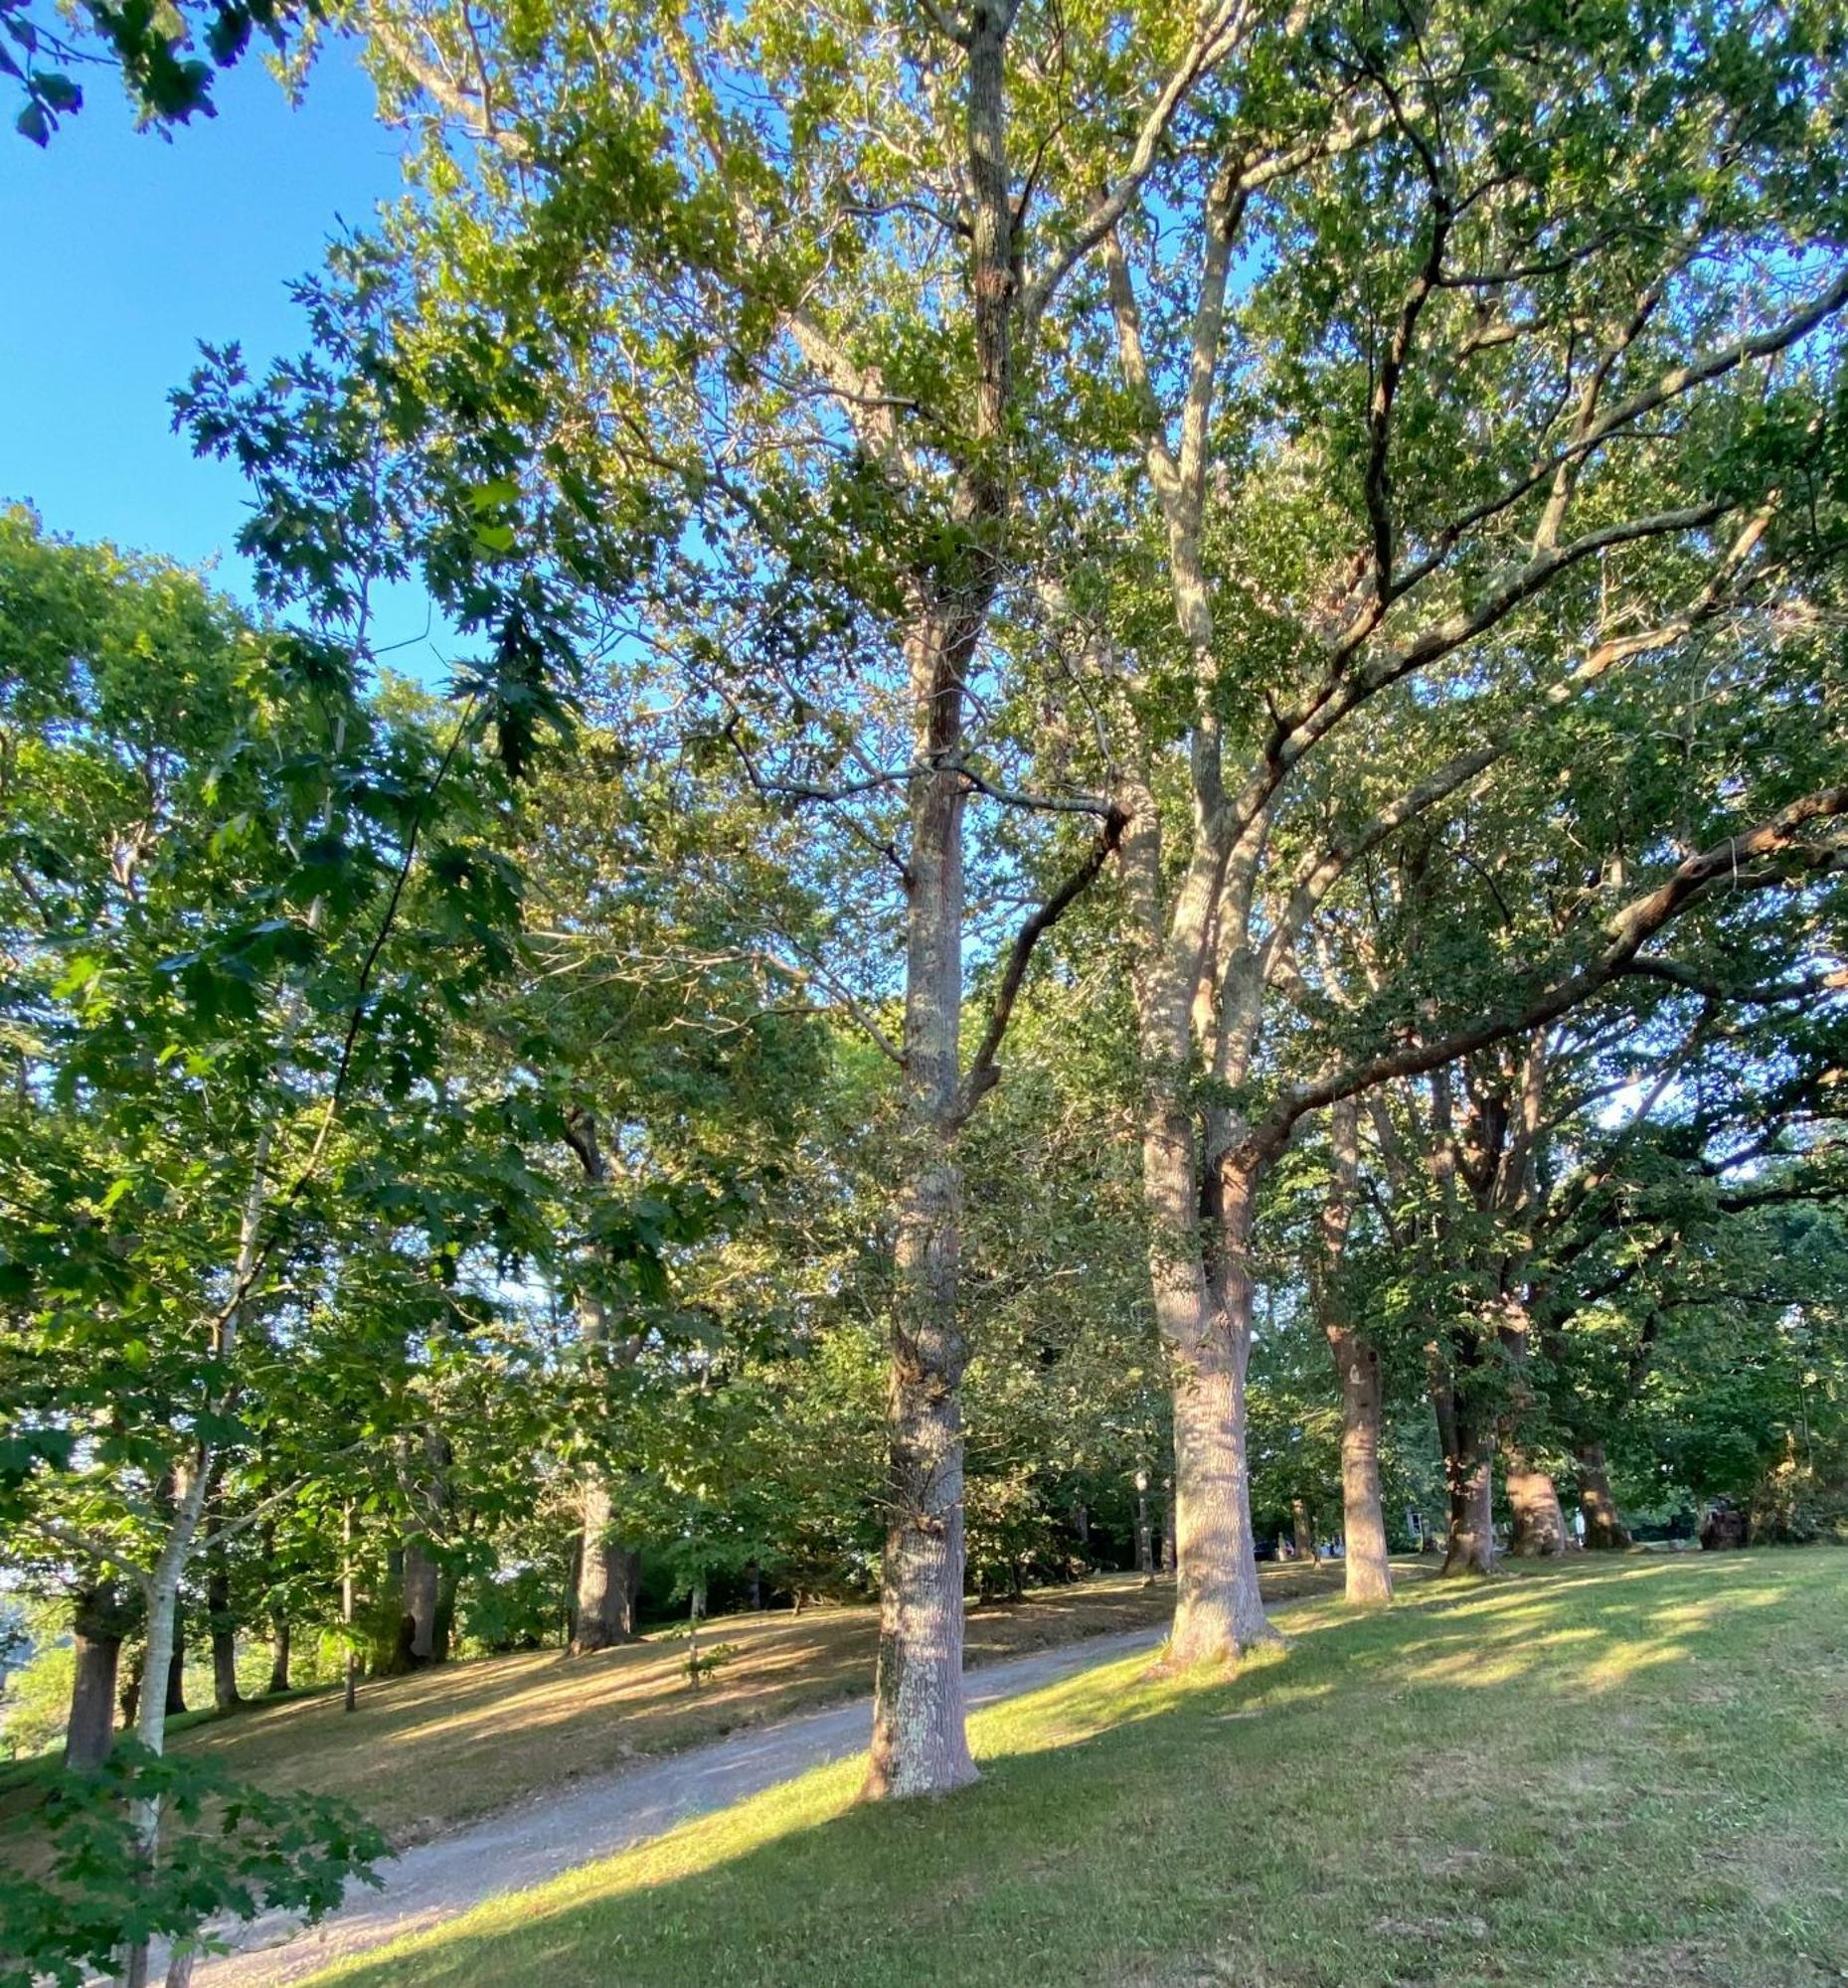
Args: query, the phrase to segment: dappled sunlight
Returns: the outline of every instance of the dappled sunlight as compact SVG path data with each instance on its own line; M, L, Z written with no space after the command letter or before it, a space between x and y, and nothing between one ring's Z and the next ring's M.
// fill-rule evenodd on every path
M1742 1684L1785 1632L1764 1611L1805 1581L1633 1564L1590 1576L1539 1574L1453 1595L1428 1586L1379 1614L1320 1599L1290 1611L1285 1648L1237 1665L1162 1674L1137 1655L1102 1664L972 1716L969 1736L983 1778L940 1802L861 1804L859 1757L821 1768L532 1891L496 1901L419 1940L314 1977L325 1988L480 1988L527 1980L574 1988L699 1981L1180 1981L1209 1977L1116 1963L1140 1948L1145 1920L1155 1953L1185 1955L1203 1908L1218 1940L1232 1928L1271 1921L1267 1947L1227 1944L1219 1982L1328 1980L1462 1979L1485 1937L1517 1954L1534 1914L1562 1896L1610 1924L1609 1951L1648 1948L1649 1926L1688 1911L1676 1875L1724 1840L1786 1912L1810 1905L1840 1830L1826 1828L1814 1854L1792 1855L1802 1834L1677 1736L1742 1746L1734 1718L1705 1727L1694 1680ZM1809 1638L1786 1653L1841 1669L1833 1593L1810 1587ZM1061 1928L1088 1909L1106 1933L1080 1958L1059 1946ZM1360 1948L1321 1939L1308 1900L1366 1931ZM1747 1888L1700 1883L1701 1910L1756 1910ZM960 1973L923 1964L956 1926L969 1936ZM1558 1717L1552 1709L1623 1694L1619 1716ZM1659 1862L1632 1876L1626 1859L1640 1829ZM1297 1974L1275 1966L1285 1948L1303 1959ZM1783 1717L1760 1695L1753 1717Z

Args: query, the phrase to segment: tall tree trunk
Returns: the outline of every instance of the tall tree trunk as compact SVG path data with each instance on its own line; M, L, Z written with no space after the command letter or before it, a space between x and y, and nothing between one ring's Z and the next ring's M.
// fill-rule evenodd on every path
M1296 1558L1313 1561L1316 1557L1314 1534L1306 1504L1300 1496L1291 1499L1292 1545Z
M237 1709L243 1702L238 1684L236 1650L236 1625L232 1616L230 1575L222 1545L218 1541L221 1522L217 1509L208 1512L206 1523L206 1604L213 1663L215 1709L222 1714Z
M866 1790L873 1796L942 1792L976 1778L966 1740L962 1679L964 1552L963 1457L959 1388L968 1356L957 1313L962 1182L955 1151L961 1105L959 1044L963 900L962 782L940 770L912 783L912 833L905 1029L906 1128L897 1216L896 1272L888 1398L888 1527L884 1549L873 1740ZM938 622L912 639L910 663L921 761L937 764L956 750L960 738L960 661L945 654L950 631Z
M1493 1422L1484 1417L1479 1426L1460 1404L1454 1415L1455 1435L1445 1446L1444 1467L1448 1507L1448 1527L1441 1575L1488 1574L1494 1567L1493 1512L1493 1466L1495 1442Z
M1341 1452L1346 1600L1357 1607L1391 1601L1394 1592L1383 1507L1380 1465L1383 1390L1380 1356L1372 1342L1359 1334L1328 1335L1340 1378L1343 1417Z
M272 1635L271 1639L272 1659L266 1691L269 1695L284 1694L290 1689L291 1625L285 1612L276 1609L271 1616Z
M962 1679L964 1551L963 1462L959 1387L967 1356L955 1310L961 1179L946 1144L915 1171L901 1202L897 1258L901 1282L888 1393L889 1522L884 1555L874 1729L866 1793L876 1797L946 1791L977 1777L967 1746Z
M421 1537L407 1540L404 1550L404 1614L410 1626L409 1651L414 1664L420 1667L435 1661L436 1620L439 1594L439 1568L425 1551Z
M1577 1445L1576 1458L1580 1505L1585 1524L1584 1547L1594 1551L1616 1551L1628 1548L1632 1543L1619 1514L1610 1486L1603 1443L1590 1440Z
M1321 1243L1313 1291L1337 1374L1342 1406L1341 1466L1342 1470L1345 1593L1348 1603L1363 1607L1392 1600L1393 1586L1382 1501L1380 1453L1383 1412L1383 1383L1379 1349L1351 1323L1343 1277L1347 1242L1359 1178L1358 1105L1346 1098L1330 1108L1330 1132L1333 1176L1323 1210Z
M1480 1364L1480 1345L1467 1327L1451 1334L1453 1368L1447 1367L1436 1341L1427 1347L1429 1396L1435 1416L1444 1470L1447 1505L1447 1527L1442 1575L1487 1574L1494 1569L1493 1502L1494 1419L1477 1411L1469 1395L1470 1378Z
M63 1765L69 1770L89 1770L102 1764L112 1749L116 1706L115 1701L121 1648L133 1615L114 1582L104 1579L80 1591L75 1600L73 1619L75 1668Z
M401 1546L387 1550L382 1578L368 1611L367 1635L368 1645L366 1668L369 1676L382 1677L401 1675L411 1667L410 1637L406 1632L405 1555Z
M1135 1472L1134 1483L1136 1497L1134 1534L1135 1542L1135 1571L1151 1581L1154 1574L1154 1553L1148 1501L1149 1473L1146 1464L1139 1464Z
M360 1656L355 1628L356 1586L352 1545L352 1503L350 1498L343 1504L341 1609L345 1646L343 1670L343 1712L351 1715L356 1709Z
M176 1599L176 1618L173 1623L168 1660L166 1665L163 1704L164 1713L168 1716L183 1714L187 1711L184 1689L185 1645L184 1625L177 1617L177 1603Z
M586 1478L582 1500L583 1528L576 1587L574 1631L569 1649L573 1655L588 1654L634 1639L635 1609L639 1577L639 1556L631 1547L607 1537L612 1505L606 1480L594 1472Z
M1516 1556L1530 1558L1557 1557L1567 1552L1570 1542L1554 1478L1509 1441L1505 1451L1505 1486L1511 1512L1510 1553Z
M135 1651L120 1687L120 1722L123 1727L133 1729L137 1723L139 1703L145 1668L146 1654L144 1645Z
M1164 1494L1162 1504L1160 1571L1165 1576L1173 1576L1177 1574L1178 1557L1175 1512L1171 1478L1164 1481Z
M1253 1181L1243 1176L1221 1177L1211 1181L1216 1256L1210 1278L1197 1241L1190 1251L1162 1252L1152 1269L1157 1281L1157 1314L1170 1355L1175 1440L1176 1607L1167 1660L1179 1666L1235 1659L1256 1646L1280 1641L1265 1615L1258 1574L1250 1498L1245 1380L1250 1345L1252 1289L1250 1243ZM1174 1236L1173 1215L1197 1206L1191 1131L1174 1113L1144 1145L1144 1179L1163 1175L1160 1236Z

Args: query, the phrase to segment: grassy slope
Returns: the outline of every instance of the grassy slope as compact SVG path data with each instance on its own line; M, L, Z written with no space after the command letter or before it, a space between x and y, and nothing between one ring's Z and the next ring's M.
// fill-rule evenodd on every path
M696 1696L679 1669L687 1646L660 1638L569 1662L554 1651L472 1661L363 1687L355 1714L344 1715L337 1689L301 1695L221 1718L191 1715L173 1740L175 1750L211 1753L234 1775L265 1786L337 1793L356 1801L402 1848L579 1777L614 1769L630 1757L678 1749L730 1732L870 1691L877 1609L837 1607L723 1617L709 1623L706 1644L733 1642L740 1653ZM968 1617L968 1661L977 1664L1079 1638L1165 1621L1172 1609L1172 1583L1145 1588L1132 1576L1115 1575L1030 1593L1021 1603L978 1606ZM0 1777L0 1853L30 1864L31 1816L56 1773L56 1758L44 1755ZM1266 1569L1267 1592L1327 1587L1339 1571Z
M1591 1563L1469 1589L1419 1587L1392 1613L1356 1619L1325 1600L1291 1611L1291 1651L1232 1678L1150 1679L1137 1661L1112 1665L976 1719L984 1781L940 1804L856 1807L854 1765L826 1769L534 1892L490 1905L425 1939L315 1977L348 1988L735 1984L1135 1984L1135 1988L1360 1988L1360 1984L1519 1984L1530 1988L1796 1988L1848 1978L1848 1553L1814 1552Z

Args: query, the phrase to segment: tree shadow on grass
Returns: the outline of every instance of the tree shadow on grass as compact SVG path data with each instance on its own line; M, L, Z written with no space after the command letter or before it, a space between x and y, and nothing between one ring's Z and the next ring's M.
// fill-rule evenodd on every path
M1748 1897L1700 1883L1702 1853L1736 1854L1739 1816L1731 1791L1750 1787L1765 1748L1789 1754L1788 1707L1755 1706L1723 1729L1691 1723L1676 1686L1688 1667L1756 1669L1796 1639L1836 1653L1848 1560L1799 1572L1781 1557L1715 1567L1640 1566L1419 1594L1395 1611L1353 1617L1324 1602L1294 1612L1289 1651L1227 1674L1150 1678L1141 1659L1105 1666L979 1717L973 1728L984 1780L942 1802L858 1806L859 1762L822 1770L527 1895L495 1903L402 1952L370 1956L315 1978L330 1988L475 1988L527 1981L557 1988L735 1983L1215 1983L1344 1988L1390 1982L1639 1981L1611 1957L1654 1954L1697 1930L1731 1983L1820 1980ZM1583 1717L1587 1699L1622 1692L1633 1718Z

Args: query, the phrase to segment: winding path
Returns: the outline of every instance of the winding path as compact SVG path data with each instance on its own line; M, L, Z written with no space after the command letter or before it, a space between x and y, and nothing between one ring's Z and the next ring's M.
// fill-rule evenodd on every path
M299 1980L334 1962L441 1924L497 1895L527 1890L565 1872L662 1834L687 1818L713 1811L864 1748L871 1713L871 1700L863 1698L660 1758L532 1801L448 1837L412 1848L383 1868L384 1890L358 1889L344 1906L312 1929L300 1929L289 1914L271 1913L236 1930L237 1952L197 1963L194 1988L260 1988ZM1146 1628L1093 1637L970 1672L966 1694L974 1708L1028 1693L1094 1665L1159 1646L1166 1628Z

